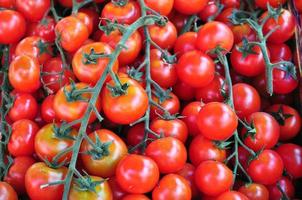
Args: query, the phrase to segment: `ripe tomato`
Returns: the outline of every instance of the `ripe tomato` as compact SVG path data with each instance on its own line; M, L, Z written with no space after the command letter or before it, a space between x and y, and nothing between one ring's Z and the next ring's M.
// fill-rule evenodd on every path
M111 47L108 44L100 42L94 42L96 43L87 44L78 49L78 50L74 55L72 61L72 65L73 71L76 77L81 81L85 83L95 85L99 79L105 71L106 67L108 64L110 59L108 57L98 58L93 58L92 52L96 54L111 54L113 51ZM118 71L118 62L116 61L113 66L113 71L116 72ZM107 80L109 80L109 76L108 75Z
M88 102L79 100L78 99L74 99L74 93L73 95L74 90L72 85L67 85L59 90L55 95L54 99L53 106L55 112L55 116L62 121L71 122L81 118L84 114L88 106ZM88 85L84 83L76 83L74 87L75 87L75 90L80 89L82 89L88 87ZM89 100L93 94L89 93L84 93L80 95L80 97ZM95 104L95 106L99 112L101 105L100 98L98 98ZM92 112L89 119L89 123L93 122L96 118L95 114ZM68 97L65 95L64 90L69 94Z
M178 113L180 108L180 104L179 100L177 96L171 92L169 94L169 98L165 99L162 103L159 99L159 98L154 95L152 96L152 100L156 103L157 103L164 108L172 115L176 114ZM164 114L162 110L153 105L152 104L150 112L151 118L152 119L154 119L158 117L158 113L160 115L163 115Z
M0 3L0 7L9 9L13 9L15 6L15 0L1 0Z
M146 5L150 8L162 15L168 16L172 10L173 8L174 0L163 0L159 1L155 0L145 0Z
M235 44L241 43L240 42L244 39L242 38L246 38L249 41L256 41L257 39L255 31L249 26L251 25L245 24L239 24L241 25L232 26L231 29L234 35L234 40Z
M64 7L65 7L69 8L73 6L73 1L71 0L58 0L59 3ZM79 2L83 2L83 0L76 0L76 2L81 3Z
M152 193L152 199L155 200L173 200L190 200L192 195L192 194L189 183L186 179L179 175L175 174L170 174L166 175L160 180L158 184L154 189Z
M22 56L18 56L10 63L8 75L9 76L9 80L12 86L18 91L23 92L27 92L31 93L37 91L39 88L41 84L40 83L40 68L38 60L36 58L25 55L20 55Z
M185 163L184 167L179 171L175 174L177 174L185 178L189 183L191 190L192 196L193 198L198 196L199 191L198 190L194 180L195 166L189 163Z
M243 194L251 200L268 200L269 198L269 192L267 188L264 185L255 183L250 183L252 184L247 184L243 186L240 187L238 191Z
M125 196L120 200L150 200L147 196L139 194L129 194Z
M292 53L289 47L289 46L284 43L282 44L283 43L278 44L268 43L267 46L268 49L270 54L270 61L273 63L275 63L279 61L291 61L293 56L292 57Z
M55 40L55 25L56 23L53 17L47 16L38 22L33 22L29 24L28 24L26 36L36 36L40 37L47 42L54 42Z
M37 124L30 120L24 119L16 121L12 125L12 132L8 145L8 150L11 155L16 156L30 156L35 152L34 149L34 142L35 136L39 128Z
M236 191L228 191L226 192L225 192L221 194L217 197L217 200L251 200L248 197L241 193Z
M22 119L26 119L33 120L36 116L38 112L38 105L36 100L31 94L18 92L13 91L11 94L14 98L14 102L8 113L9 118L14 122Z
M130 64L134 62L138 56L141 50L142 46L142 38L139 32L138 31L134 31L133 33L127 40L123 45L126 47L122 49L122 50L118 57L119 64L122 66ZM121 39L123 35L118 29L116 29L108 35L104 34L101 36L100 41L106 43L114 49L116 49L117 46Z
M69 200L112 200L112 192L110 187L107 181L100 177L95 176L91 176L89 177L93 180L91 181L105 181L101 183L96 185L95 184L94 191L86 190L84 189L79 185L75 182L72 183L71 188L69 194ZM86 178L88 177L84 177L84 179ZM78 188L80 187L81 189Z
M111 91L105 87L101 93L102 103L102 107L105 114L107 118L113 122L120 124L129 124L134 122L141 118L145 113L148 107L148 97L142 86L134 80L130 78L124 77L119 78L121 84L127 84L128 88L126 89L126 93L116 97L112 95ZM110 81L108 85L114 85L114 81Z
M225 8L231 8L229 7L235 8L239 8L241 3L239 0L222 0L221 3L222 4L223 4Z
M298 145L289 143L285 144L283 144L279 146L276 150L276 151L281 157L283 161L285 169L288 174L295 179L300 178L302 177L302 170L301 172L302 164L302 147Z
M226 150L221 148L215 144L215 142L211 140L207 139L202 135L198 135L193 138L193 139L189 147L189 153L190 161L196 166L197 166L204 161L211 160L215 160L220 162L224 162L226 158Z
M266 185L273 184L277 182L281 177L283 172L284 166L281 158L275 151L271 150L263 150L255 159L250 162L247 171L249 175L252 179L255 182Z
M169 61L165 60L161 51L157 49L152 49L150 52L150 71L152 79L160 85L161 87L166 88L172 87L176 83L177 79L176 67L174 63L169 63ZM172 56L169 53L168 56Z
M121 138L114 133L109 130L105 129L101 129L96 131L89 134L88 136L95 144L98 139L101 143L100 147L103 151L96 152L92 151L93 147L85 139L81 146L81 152L86 152L83 154L81 154L81 159L83 160L83 164L85 169L90 174L103 177L110 177L114 175L116 167L119 162L127 153L127 148L125 144L121 139Z
M289 11L285 9L283 9L280 16L279 16L277 20L271 18L264 24L263 29L263 33L266 34L270 32L271 30L275 29L276 25L279 28L271 34L268 38L268 42L274 43L277 44L283 43L292 37L294 33L296 25L296 23L294 15ZM265 18L268 13L268 10L261 15L260 20Z
M278 200L282 199L283 195L277 185L278 183L284 193L288 196L287 197L291 199L295 197L295 188L291 180L285 177L282 177L278 182L272 185L266 186L268 187L270 200Z
M215 67L213 60L210 57L203 53L199 51L191 51L184 54L180 57L176 66L177 73L180 80L185 83L192 87L203 87L207 85L214 79Z
M207 23L199 29L197 39L197 48L203 52L207 53L212 50L213 50L218 47L219 47L225 50L224 53L229 52L231 49L233 45L234 41L234 37L232 32L229 27L223 23L214 21L213 22L209 22Z
M190 101L194 99L195 92L195 88L192 87L185 83L181 81L177 81L176 84L173 85L173 89L172 90L177 97L181 100L186 101Z
M3 200L18 200L18 196L16 192L12 186L5 182L0 182L0 199Z
M112 192L113 199L120 199L125 196L127 195L125 191L123 191L119 184L117 182L116 177L111 177L108 181L110 187Z
M29 0L25 1L21 0L16 0L16 4L15 5L17 10L21 13L22 13L25 18L29 21L33 22L41 20L45 14L50 8L50 0Z
M197 33L195 32L186 32L178 37L175 43L174 48L174 53L179 57L185 53L190 51L197 50L197 48L195 44L197 39Z
M170 21L174 24L178 32L182 32L181 31L186 23L187 23L188 16L178 12L177 11L173 9L171 13L170 13L168 17Z
M242 83L238 83L234 85L233 86L233 92L234 106L236 113L239 118L244 119L246 118L253 113L256 112L260 111L261 103L261 101L260 96L255 88L248 84Z
M302 2L298 0L295 0L293 1L296 9L301 13L302 13Z
M10 44L18 42L24 35L26 31L26 23L25 19L19 12L11 10L0 10L0 43L5 44Z
M49 200L58 200L62 199L63 192L64 188L64 185L60 184L61 185L54 185L43 188L41 186L52 182L64 180L67 172L67 168L66 167L62 167L57 169L53 169L49 167L44 163L43 162L39 162L34 164L27 170L25 177L25 185L27 193L31 200L42 200L40 199Z
M208 22L211 18L214 18L216 13L217 13L219 8L218 7L215 1L211 0L209 0L207 4L199 13L199 15L198 15L200 19L204 22Z
M287 94L293 91L298 85L298 80L296 80L292 75L291 77L290 73L280 69L276 68L274 68L273 71L273 89L274 93L279 94Z
M164 174L173 173L177 172L183 168L186 162L187 158L187 152L185 147L183 143L179 140L175 138L171 137L166 137L154 141L150 143L147 147L145 151L146 156L147 156L153 159L156 163L159 169L160 173Z
M200 133L207 138L213 140L225 140L232 136L237 127L238 123L238 120L236 115L234 111L227 105L223 103L217 102L212 102L203 106L198 114L197 123Z
M124 2L124 5L119 5L119 3L112 2L108 2L104 7L101 14L101 17L113 21L117 20L116 21L120 24L131 24L139 18L141 14L140 13L140 8L138 2L131 0Z
M255 0L255 2L256 6L257 6L265 10L267 9L267 8L268 3L271 7L278 8L276 7L281 6L287 1L285 0Z
M88 29L87 27L81 20L74 16L69 16L62 19L56 24L55 29L55 30L57 37L59 37L60 41L59 41L62 46L65 50L69 52L73 52L77 50L80 46L81 47L84 42L88 39L89 35Z
M195 182L199 190L204 194L211 196L216 196L230 189L233 183L233 174L231 170L224 164L220 162L208 160L208 161L201 162L201 163L197 168L195 172Z
M118 183L125 192L139 194L146 193L150 191L154 188L157 183L159 179L159 170L157 165L152 159L145 156L131 154L124 157L118 164L116 171L116 178Z
M251 157L251 155L244 147L240 146L238 148L238 157L239 161L245 170L246 169L248 168L249 160Z
M133 126L129 127L129 129L127 129L127 135L126 137L127 145L134 146L135 146L141 142L143 140L145 132L145 125L144 123L140 123Z
M83 12L79 11L79 12L73 15L74 16L81 21L81 22L85 24L88 30L88 35L90 35L92 33L93 29L93 19L87 14Z
M197 124L197 120L199 112L202 106L202 103L197 101L195 101L186 105L183 109L181 115L185 117L181 119L181 120L185 122L187 126L189 135L195 136L196 135L200 134L200 132Z
M150 127L150 129L154 131L155 133L162 134L166 137L172 137L176 138L182 142L185 143L187 139L188 135L188 129L186 125L182 120L178 119L164 120L166 119L155 119L151 122Z
M174 0L174 10L175 8L178 12L189 15L195 14L201 11L207 5L208 1L209 0L193 0L189 1L183 0Z
M172 22L168 21L163 25L160 25L156 24L148 26L148 31L149 29L150 36L153 42L163 49L172 49L177 39L177 30L175 26Z

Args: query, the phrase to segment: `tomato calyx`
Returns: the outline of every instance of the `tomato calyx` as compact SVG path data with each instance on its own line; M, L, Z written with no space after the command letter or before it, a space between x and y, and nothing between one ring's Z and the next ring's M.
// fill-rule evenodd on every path
M166 25L168 22L169 21L167 17L166 16L162 16L157 20L156 20L155 24L161 27L167 26Z
M112 21L106 18L101 18L101 20L105 20L105 25L99 24L99 29L103 31L107 36L111 34L111 33L117 29L122 33L125 33L126 32L126 28L125 26L118 23L117 20Z
M293 63L289 62L284 61L286 62L281 61L280 63L279 61L279 66L276 66L276 68L281 70L285 72L286 72L285 78L289 78L290 77L296 80L297 80L296 69L296 68Z
M280 105L278 110L276 111L278 112L270 112L270 113L277 121L280 125L284 126L285 124L285 120L290 118L294 116L292 114L284 113L282 106L283 105Z
M88 92L85 90L90 90L88 89L90 88L86 87L82 89L77 89L76 86L75 82L72 80L70 80L71 84L70 85L70 90L68 91L66 90L66 86L63 87L63 91L67 101L69 102L82 101L86 102L89 100L86 98L84 98L82 94Z
M89 54L88 54L84 52L83 53L82 63L85 65L94 64L94 65L98 63L98 59L101 58L109 58L110 56L110 54L100 53L96 53L94 49L95 48L91 48Z
M107 84L107 89L110 90L112 96L115 97L121 96L126 94L127 92L127 88L128 90L129 84L127 83L121 84L120 80L117 77L118 84L115 85L117 86L114 86Z
M62 126L56 125L58 124L53 124L53 125L52 129L54 133L54 137L58 139L66 139L75 140L75 138L70 134L72 129L71 127L67 126L66 122L64 122L60 125Z
M143 74L144 73L139 71L133 67L129 68L131 69L127 69L127 73L129 76L130 77L135 80L139 82L142 81Z
M166 50L164 50L163 52L162 50L161 59L163 59L163 61L169 64L175 64L177 62L177 58L176 55L170 55L170 53Z
M109 155L110 153L109 149L113 142L113 141L106 142L102 142L96 132L94 132L95 136L95 142L93 142L90 138L86 137L86 138L88 142L92 147L92 149L87 151L88 152L84 152L89 155L95 160L100 160Z
M247 57L248 55L253 54L257 54L253 49L253 48L255 45L248 42L249 41L245 38L243 38L242 43L242 45L240 46L236 45L236 49L240 52L242 53L242 57L243 59Z
M39 40L38 41L36 45L39 50L39 55L41 55L45 53L52 54L49 50L49 45L48 43L43 41L41 39Z
M218 149L225 150L231 148L229 146L234 142L231 141L213 141L214 146L218 148Z
M93 180L85 171L85 176L82 176L76 169L75 172L78 177L74 179L74 185L76 190L81 191L90 191L95 193L97 192L96 189L97 186L107 181L107 179L103 179L98 181Z
M128 0L111 0L112 3L116 6L120 7L124 7L126 4L127 6Z
M268 12L268 16L266 17L271 18L272 18L276 21L277 21L279 17L282 13L283 10L281 5L276 8L271 7L268 3L267 8ZM265 20L264 18L263 20Z
M156 87L154 92L153 93L158 99L160 104L161 104L168 99L173 98L170 95L170 94L172 90L173 89L169 89L165 90L161 88L158 88Z
M251 137L253 141L255 138L255 136L257 132L255 127L254 124L253 120L250 124L244 121L240 120L239 120L246 129L246 131L243 136L243 139L245 139L249 137Z

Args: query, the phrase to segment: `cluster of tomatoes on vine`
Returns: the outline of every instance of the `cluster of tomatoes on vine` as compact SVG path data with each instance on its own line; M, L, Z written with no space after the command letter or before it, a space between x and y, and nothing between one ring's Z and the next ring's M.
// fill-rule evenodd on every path
M1 90L1 124L0 165L1 171L0 200L14 200L22 197L34 200L86 199L119 200L178 200L200 199L207 200L265 200L296 199L295 186L302 175L302 147L294 143L301 129L301 118L294 104L299 82L296 75L298 59L293 41L297 23L293 13L286 8L287 0L255 0L255 5L249 1L229 0L114 0L110 1L98 0L27 0L0 0ZM297 0L293 3L297 11L302 11L302 3Z

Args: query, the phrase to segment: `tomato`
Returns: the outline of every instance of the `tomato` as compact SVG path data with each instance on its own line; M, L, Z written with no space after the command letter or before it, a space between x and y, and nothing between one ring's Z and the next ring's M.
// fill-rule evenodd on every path
M31 156L34 152L34 142L35 136L39 128L37 124L30 120L24 119L16 121L12 125L12 132L8 145L8 152L14 156Z
M242 83L238 83L234 85L233 86L233 99L235 111L238 117L242 119L246 118L253 113L256 112L260 111L261 103L261 101L260 96L255 88L248 84Z
M139 54L141 50L142 46L142 38L139 32L138 31L134 31L133 33L127 40L123 45L126 47L122 49L122 50L118 57L118 61L121 66L129 64L135 61ZM101 36L100 41L106 43L114 49L116 49L117 46L121 39L123 35L118 29L116 29L108 35L104 34Z
M279 94L287 94L293 91L298 85L298 80L295 79L289 72L276 68L274 68L273 71L273 89L274 93Z
M244 147L240 146L238 148L238 157L239 161L245 170L246 169L248 168L249 160L251 157L251 155Z
M126 192L122 190L122 189L117 182L116 177L111 177L108 181L110 187L112 192L113 199L117 199L118 200L125 196L126 196Z
M229 52L231 49L233 45L234 41L234 37L232 32L229 27L223 23L214 21L213 22L209 22L207 23L199 29L197 39L197 48L203 52L208 53L208 52L213 50L219 46L221 48L225 50L224 53Z
M65 7L69 8L73 6L73 1L71 0L58 0L59 3L64 7ZM76 0L76 2L81 3L79 2L83 2L83 0Z
M197 37L197 33L195 32L186 32L178 37L175 43L174 48L174 53L179 57L185 53L190 51L197 50L195 43L196 43Z
M173 7L174 0L163 0L159 1L155 0L145 0L146 5L150 8L162 15L168 16L171 11L172 11Z
M277 147L276 151L281 157L283 161L285 168L286 172L295 179L300 178L302 177L302 170L301 172L302 164L302 147L298 145L289 143L285 143L287 144L283 144L278 147Z
M140 16L140 8L138 2L131 0L127 1L126 0L124 5L119 5L118 3L112 2L108 2L104 7L101 14L101 17L113 21L117 20L116 21L120 24L131 24L137 20Z
M203 105L199 102L197 100L186 105L183 109L181 115L185 117L180 120L184 121L186 124L188 129L188 133L193 136L200 134L200 132L197 124L197 120L199 112L202 106Z
M270 61L273 63L275 63L279 61L291 61L293 56L292 57L292 53L289 47L289 46L284 43L282 44L283 43L278 44L268 43L267 46L268 49L270 54Z
M118 164L116 171L116 178L118 183L125 192L139 194L145 193L150 191L154 188L157 183L159 179L159 170L157 165L152 159L145 156L131 154L124 157Z
M197 166L204 161L211 160L215 160L220 162L224 162L226 158L226 150L221 148L217 145L216 145L214 141L207 139L203 136L202 135L198 135L193 138L193 139L189 147L189 153L190 161L196 166Z
M187 152L185 147L183 143L179 140L175 138L171 137L166 137L154 141L150 143L147 147L145 151L146 156L147 156L153 159L156 163L158 167L160 172L163 174L174 173L178 171L183 168L186 162L187 158Z
M302 13L302 2L298 0L295 0L293 1L296 9L301 13Z
M239 8L240 7L240 3L242 3L238 0L222 0L221 3L222 4L223 4L225 8L231 8L229 7L235 8Z
M77 50L80 46L81 47L84 42L88 39L89 35L88 29L87 27L81 20L74 16L69 16L62 19L56 24L55 29L56 34L60 39L60 43L63 48L64 49L69 52L73 52Z
M39 88L41 84L40 83L40 68L39 63L37 59L26 55L20 55L22 56L17 56L10 64L8 72L9 80L12 86L18 91L23 92L27 92L31 93L37 91Z
M160 180L158 184L154 189L152 193L152 199L155 200L183 200L190 200L192 195L191 192L190 186L187 180L181 176L176 174L170 174L166 175Z
M5 182L0 182L0 199L3 200L18 200L18 197L16 192L12 186Z
M154 131L155 133L162 134L166 137L173 137L178 139L184 143L186 142L188 135L188 129L186 125L182 120L178 119L164 120L166 119L155 119L151 122L150 127L150 129Z
M274 43L278 44L283 43L292 37L294 34L296 23L294 15L289 11L285 9L283 9L280 16L279 16L277 20L271 18L264 24L263 29L263 33L266 34L270 32L271 30L275 29L276 25L279 28L271 34L268 38L268 42ZM260 16L260 20L265 18L268 14L268 10Z
M245 24L239 24L241 25L232 26L231 29L234 35L234 40L235 44L241 43L240 42L244 39L242 38L246 38L249 41L256 41L257 39L257 37L255 31L249 26L251 25Z
M170 91L168 98L161 102L159 98L154 95L152 96L152 100L156 103L157 103L161 106L172 115L176 114L178 113L180 108L180 104L179 100L177 96L171 92ZM152 104L150 112L151 118L152 119L154 119L158 117L158 113L160 115L163 115L164 114L162 110L153 105Z
M0 7L9 9L13 9L15 6L15 0L0 0Z
M88 87L88 85L84 83L76 83L74 86L70 85L63 87L56 93L54 98L53 107L55 112L55 116L62 121L71 122L76 120L82 118L88 106L88 102L77 99L79 97L76 95L74 95L74 91ZM80 95L81 99L83 98L89 100L93 94L89 93L84 93ZM101 103L99 97L96 101L95 106L98 111L99 111L101 107ZM89 123L93 122L96 118L95 114L90 112ZM68 95L68 98L65 94L64 89Z
M235 191L228 191L226 192L225 192L221 194L217 197L217 200L251 200L243 194L239 192Z
M244 51L241 43L239 45L234 47L231 54L230 58L232 66L236 72L240 74L245 76L250 77L256 76L261 74L264 73L265 67L265 63L262 52L259 46L253 46L251 50L256 53L250 54L246 56L240 51Z
M286 1L287 0L255 0L255 2L256 6L257 6L265 10L267 9L267 6L268 4L272 7L276 8L283 5Z
M139 194L130 194L125 196L121 199L124 200L150 200L147 196Z
M45 14L50 8L50 0L32 0L26 1L20 0L16 0L16 8L19 12L23 14L24 17L29 21L33 22L41 20Z
M177 81L176 84L173 85L173 89L172 90L177 97L181 100L185 101L189 101L194 99L195 92L195 88L194 88L183 82L179 81Z
M281 188L283 192L287 195L287 197L291 199L295 197L295 188L293 184L290 179L286 178L287 177L282 177L278 182L273 185L269 185L268 187L270 200L278 200L282 199L283 195L277 185L278 184Z
M55 40L55 25L56 23L53 17L47 16L38 22L33 22L28 25L26 36L36 36L40 37L47 42L54 42Z
M255 182L266 185L273 184L278 181L281 177L283 172L284 166L281 158L275 151L271 150L263 150L254 160L250 161L247 171L249 175L252 179Z
M209 0L193 0L189 1L183 0L174 0L174 10L175 8L178 12L189 15L195 14L201 11L207 5L208 1Z
M26 23L25 19L19 12L11 10L1 10L0 13L0 43L5 44L10 44L18 42L24 35L26 31Z
M57 92L60 88L70 83L70 80L76 80L72 71L67 69L64 69L62 60L58 57L54 57L45 62L45 63L42 68L42 78L43 86L46 87L48 92L53 93Z
M170 21L168 21L163 25L156 24L148 26L149 33L152 40L155 43L160 47L163 49L172 49L177 39L177 30L173 23Z
M80 200L78 199L85 200L112 200L112 192L110 187L107 181L100 177L94 176L90 176L91 180L94 181L104 181L94 186L94 191L91 191L87 189L83 188L75 182L72 182L71 187L69 194L69 200ZM88 179L88 177L84 177L84 179ZM81 188L80 190L78 189Z
M85 139L81 146L81 151L86 153L81 155L81 159L83 160L83 164L88 173L99 176L104 177L110 177L114 175L116 167L118 163L127 153L127 148L125 144L121 139L121 138L109 130L105 129L101 129L96 131L89 134L88 136L95 144L97 136L101 143L100 148L103 150L98 152L92 151L93 147Z
M240 187L238 191L243 194L247 196L250 200L268 200L269 198L269 192L267 188L264 185L255 183L250 183L252 184L247 184L243 186Z
M98 58L93 58L93 54L91 54L92 52L96 54L111 54L113 51L111 47L107 44L100 42L97 42L89 44L83 46L79 49L78 50L73 57L72 61L72 65L73 71L76 77L81 81L90 84L95 85L99 79L105 71L106 67L108 64L110 59L108 57ZM118 62L116 61L113 66L113 71L116 72L118 71ZM109 80L109 76L108 75L107 80Z
M41 188L41 186L52 182L65 180L64 179L65 177L67 172L67 168L66 167L62 167L57 169L53 169L49 167L44 163L43 162L39 162L34 164L27 170L25 177L25 185L27 193L31 200L39 200L43 199L48 200L58 200L62 199L63 192L64 188L64 185L60 184L61 185L54 185L43 188Z
M216 161L214 161L208 160L210 161L205 161L200 164L197 168L195 172L195 182L199 190L204 194L211 196L216 196L230 189L233 183L233 174L231 170L224 164L220 162Z
M143 140L145 132L145 125L144 123L140 123L130 127L127 131L127 134L126 138L127 144L131 146L135 146L141 142Z
M38 105L36 99L30 94L26 93L22 93L13 91L11 94L14 99L14 100L13 104L8 113L9 118L14 122L22 119L26 119L33 120L36 116L38 112Z
M216 140L225 140L232 136L237 127L238 123L238 120L236 115L234 111L227 105L223 103L217 102L212 102L203 106L198 114L197 123L200 133L204 136L209 139Z
M150 52L150 71L152 79L160 85L161 87L166 88L172 87L176 83L177 79L176 67L174 63L170 63L167 59L166 61L164 55L160 50L156 49L152 49ZM167 56L172 56L168 54Z
M93 19L87 14L83 12L79 11L79 12L73 15L74 16L78 19L83 23L86 25L88 31L88 35L90 35L92 33L93 29Z
M92 27L91 31L94 32L100 29L98 29L99 19L99 14L98 14L96 9L94 8L96 7L91 7L85 8L86 7L79 9L79 12L84 13L87 15L88 15L90 23L89 23Z
M198 192L199 193L196 185L194 180L195 166L189 163L185 163L184 167L179 171L178 170L177 174L185 178L189 183L191 190L192 196L193 198L198 196Z
M102 107L105 114L107 118L116 123L121 124L129 124L134 122L141 118L145 113L148 107L148 97L142 86L134 80L126 77L119 77L121 84L127 84L128 86L126 90L126 93L116 97L112 95L111 91L105 87L101 93L102 103ZM112 86L115 82L111 81L108 84Z
M196 89L195 95L195 99L199 101L201 101L205 103L214 102L223 102L224 100L223 92L227 92L227 86L225 83L224 77L221 76L217 74L215 74L214 78L210 83L203 87L199 88Z
M211 18L214 18L216 13L217 13L219 8L218 7L214 0L209 0L207 4L199 13L199 15L200 19L204 22L208 22Z
M187 23L188 17L188 16L178 12L173 9L171 13L170 13L168 17L170 21L174 24L177 30L177 32L181 32L181 31L186 23Z
M180 57L176 66L177 74L180 80L185 83L192 87L203 87L207 85L214 79L215 67L213 60L210 57L203 53L199 51L191 51L184 54Z

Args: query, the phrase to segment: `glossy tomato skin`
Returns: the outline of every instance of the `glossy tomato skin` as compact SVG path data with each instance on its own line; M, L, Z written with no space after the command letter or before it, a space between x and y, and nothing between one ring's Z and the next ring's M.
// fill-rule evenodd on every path
M214 78L215 68L214 62L213 61L210 57L203 53L199 51L189 51L181 56L178 61L176 68L177 74L180 80L185 83L192 87L198 88L199 87L203 87L210 83Z
M179 140L175 138L171 137L166 137L154 141L150 143L147 147L145 152L146 156L147 156L153 159L156 163L159 169L160 173L164 174L173 173L177 172L183 168L186 162L187 158L187 152L185 147L183 143Z
M27 170L25 177L25 185L28 196L33 200L39 200L43 199L48 200L58 200L62 199L64 185L55 185L43 188L40 186L51 182L64 180L65 177L67 172L67 168L63 167L56 169L49 168L46 164L42 162L39 162L34 164Z
M43 101L41 105L41 117L44 122L49 123L56 121L55 112L53 108L54 95L50 95L46 97Z
M120 200L150 200L147 196L139 194L129 194L125 196Z
M251 200L243 194L239 192L235 191L228 191L226 192L225 192L221 194L217 197L217 200Z
M267 188L264 185L255 183L250 183L252 184L247 184L243 186L240 187L238 191L246 196L251 200L268 200L269 198L269 192Z
M203 22L206 22L210 20L208 19L215 17L215 15L218 11L218 7L216 3L214 2L216 1L209 0L206 6L200 11L198 15Z
M83 12L80 11L77 13L73 15L83 23L86 25L88 32L89 36L92 33L93 29L93 19L87 14Z
M295 197L295 188L292 182L289 178L283 177L276 183L277 184L267 186L269 191L270 200L277 200L282 199L282 195L283 196L280 190L277 185L278 183L284 193L288 196L287 197L291 199Z
M247 171L249 175L252 179L253 181L261 184L268 185L276 183L281 177L283 172L284 167L283 162L281 158L275 151L266 149L261 152L256 159L252 160L249 164Z
M55 25L56 23L53 17L47 16L44 19L38 22L33 22L29 24L27 30L26 35L29 36L37 36L43 38L43 40L47 41L48 42L54 42L55 40Z
M0 182L0 199L3 200L18 200L18 196L16 192L12 186L5 182Z
M172 10L173 8L173 6L174 0L164 0L160 1L154 0L145 0L146 5L157 12L162 15L168 16Z
M108 64L110 59L108 57L104 58L97 58L95 62L96 63L87 63L87 64L82 60L86 61L85 57L84 56L85 54L89 54L92 50L92 49L98 54L102 53L106 54L110 54L114 51L113 50L108 44L101 42L94 42L96 43L87 44L78 49L78 50L73 57L72 61L72 65L73 71L76 77L81 81L85 83L95 85L99 79L105 71L106 67ZM113 71L116 72L118 71L118 61L116 61L113 66ZM107 76L107 80L109 80L109 76Z
M157 165L151 158L144 156L131 154L124 157L118 164L116 171L116 178L118 183L125 192L136 194L140 194L145 193L150 191L154 188L157 183L159 179L159 170Z
M282 60L284 61L288 61L292 60L292 53L288 45L284 43L277 44L269 43L268 42L267 47L268 48L270 55L270 59L272 63L274 63Z
M38 59L25 55L20 55L22 56L18 56L10 63L8 77L9 75L9 80L11 84L17 91L30 93L34 92L38 90L41 84L40 81L40 68L39 64Z
M274 93L279 94L287 94L293 91L298 85L298 80L295 79L287 72L277 68L274 68L273 71L273 87Z
M293 177L294 179L301 178L302 176L301 167L302 169L302 147L298 145L289 143L285 143L287 144L283 144L278 147L277 147L276 151L281 157L283 161L285 169L289 175Z
M202 103L197 101L195 101L186 105L183 109L181 115L185 117L181 119L181 120L185 122L187 126L189 135L194 136L195 136L201 133L200 132L197 123L198 114L200 110L202 107Z
M145 132L145 124L143 123L139 123L137 124L132 126L127 129L127 134L126 139L127 145L134 146L138 144L143 140Z
M232 172L226 165L222 163L217 161L213 161L209 160L210 161L205 161L200 164L196 169L195 174L195 182L200 191L204 194L211 196L217 196L222 193L230 189L232 185L233 181L233 176Z
M188 18L188 16L178 12L173 9L171 13L170 13L168 17L170 21L174 24L178 32L181 32L182 29L187 22Z
M197 167L198 165L204 161L211 160L215 160L220 162L224 162L226 158L226 150L222 149L215 145L214 141L210 140L206 138L202 135L201 134L194 137L189 147L189 156L192 163L193 165Z
M165 200L169 199L178 200L190 200L192 195L192 194L189 183L186 179L179 175L175 174L168 174L161 179L158 184L154 189L152 193L152 199L155 200Z
M221 3L222 4L227 8L231 8L229 7L234 8L239 8L240 7L240 3L242 3L238 0L222 0Z
M256 133L249 134L245 128L242 129L242 135L244 139L244 142L247 146L255 151L259 151L262 149L268 149L272 148L277 144L280 134L280 128L278 123L270 114L263 112L256 112L252 114L247 118L247 123L252 124L252 128L254 128Z
M183 0L174 0L174 10L175 8L178 12L189 15L195 14L199 12L207 5L208 1L209 0L193 0L189 1Z
M116 177L111 177L108 181L110 187L112 192L113 199L117 199L118 200L122 198L128 194L121 188L116 179Z
M216 102L212 102L203 106L199 112L197 120L197 124L200 132L204 136L209 139L216 140L225 140L233 135L233 134L236 129L238 124L238 120L236 115L234 111L227 105L223 103Z
M35 152L34 149L34 142L35 136L39 128L37 124L30 120L24 119L17 121L13 123L12 128L12 134L9 141L8 146L8 150L12 156L30 156Z
M186 32L178 37L175 43L174 48L174 53L179 57L185 53L189 51L197 50L197 48L195 44L197 39L197 33L195 32Z
M242 83L238 83L234 85L233 86L233 93L234 105L236 113L239 118L244 119L246 118L253 113L256 112L260 111L261 105L261 99L259 94L255 88L248 84Z
M90 174L98 176L107 178L112 176L115 174L115 170L119 162L127 153L127 148L125 144L120 137L111 131L106 129L100 129L89 134L88 136L94 143L96 140L96 135L102 143L111 142L108 149L109 153L108 155L104 155L98 159L97 159L92 156L88 154L82 154L81 157L84 167L87 171ZM87 152L93 148L85 139L81 146L81 152Z
M257 6L265 10L267 9L267 4L270 4L271 7L277 8L278 6L282 6L282 4L283 4L287 1L285 0L256 0L255 3Z
M45 14L50 8L50 0L30 0L26 1L20 0L16 0L16 9L23 14L26 19L32 22L38 21L42 19Z
M196 170L195 166L189 163L185 163L184 167L179 171L175 174L177 174L183 177L188 181L191 188L192 198L193 198L198 196L199 192L195 183L194 178L195 168Z
M25 19L19 12L11 10L1 10L0 13L0 43L5 44L12 44L18 42L24 35L26 31L26 23Z
M185 83L181 81L177 81L175 85L174 84L172 91L173 89L174 94L181 100L186 101L190 101L194 99L195 92L195 88L192 87Z
M126 89L126 93L121 95L117 97L113 97L110 90L106 88L104 88L101 94L102 104L102 108L107 118L116 123L121 124L129 124L134 122L140 118L144 115L148 107L148 98L146 93L143 88L139 83L132 79L125 77L120 77L119 79L122 84L128 83L128 88ZM113 81L108 82L111 86L115 84Z
M177 96L171 92L169 94L169 98L166 99L162 102L160 102L159 98L155 96L152 96L152 100L160 105L164 108L171 114L173 115L178 113L180 108L180 102ZM162 115L164 114L163 111L155 106L152 105L150 111L151 120L152 119L158 118L158 114Z
M15 6L15 0L1 0L0 3L0 7L9 9L13 9Z

